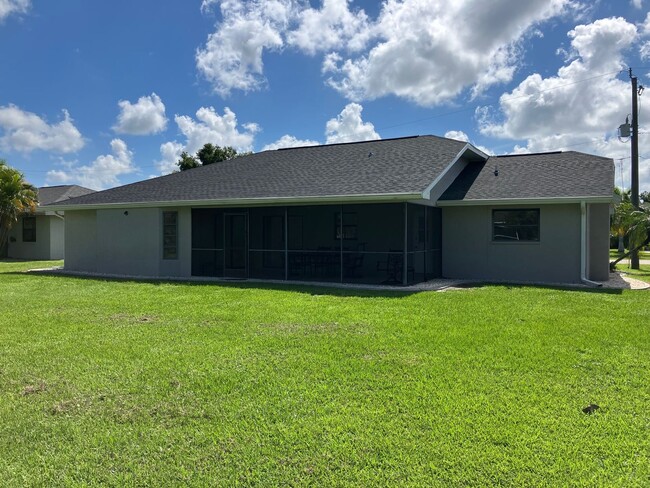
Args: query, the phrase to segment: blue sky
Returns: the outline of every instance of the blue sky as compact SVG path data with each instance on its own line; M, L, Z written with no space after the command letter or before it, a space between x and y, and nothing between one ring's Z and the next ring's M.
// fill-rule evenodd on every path
M78 0L0 0L0 157L23 172L34 185L79 184L100 190L170 172L181 151L193 152L207 142L249 150L427 134L466 139L487 152L497 154L532 151L577 150L616 158L617 184L629 187L629 142L619 140L616 130L630 111L629 65L642 83L650 83L650 0L593 1L567 0L457 0L313 1L281 0L194 0L89 2ZM650 143L648 94L640 97L641 189L650 190Z

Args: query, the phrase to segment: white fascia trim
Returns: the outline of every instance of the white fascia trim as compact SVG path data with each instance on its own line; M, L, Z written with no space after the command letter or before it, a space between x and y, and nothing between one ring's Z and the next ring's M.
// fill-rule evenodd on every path
M612 197L579 197L560 197L538 198L506 199L495 199L455 200L438 201L436 206L445 207L468 206L503 205L530 205L553 204L578 204L582 202L591 203L612 203Z
M490 156L482 151L471 144L468 143L465 147L461 152L463 152L466 150L473 152L480 157L486 160L489 159Z
M312 196L298 197L273 197L205 200L185 200L117 203L74 205L48 205L46 209L54 211L87 210L133 208L185 207L229 207L252 206L289 205L348 203L366 203L401 202L421 199L423 194L419 193L405 193L345 195Z
M421 197L425 199L430 199L431 192L433 189L445 176L464 155L468 151L474 152L478 156L487 160L489 156L484 153L470 144L468 142L449 164L423 192Z

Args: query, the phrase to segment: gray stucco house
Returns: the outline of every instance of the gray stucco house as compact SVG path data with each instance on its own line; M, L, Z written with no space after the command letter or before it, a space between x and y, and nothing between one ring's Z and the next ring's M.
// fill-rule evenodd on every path
M72 271L151 277L187 277L196 276L387 284L411 284L439 277L497 280L575 283L608 280L609 206L613 195L614 169L613 160L572 151L551 153L490 157L468 143L432 136L412 137L266 151L215 164L94 193L47 206L53 210L66 212L65 269Z
M38 193L39 205L34 213L23 215L10 231L8 239L7 256L14 259L45 260L64 259L64 217L62 213L43 208L45 205L59 203L69 199L92 193L94 190L75 185L64 185L62 186L42 187L37 189Z

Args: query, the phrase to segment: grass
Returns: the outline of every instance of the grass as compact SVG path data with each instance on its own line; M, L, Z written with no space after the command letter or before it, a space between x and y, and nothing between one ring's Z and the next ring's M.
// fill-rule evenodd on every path
M612 260L622 256L622 253L620 253L615 249L610 249L609 252L609 256ZM640 251L639 254L639 258L642 259L649 259L650 261L650 251Z
M650 480L650 311L647 292L568 291L550 288L491 286L460 291L414 294L246 284L210 285L97 280L24 274L23 270L43 264L0 262L0 486L136 485L255 486L648 486ZM584 414L581 409L592 402L601 406L592 415Z

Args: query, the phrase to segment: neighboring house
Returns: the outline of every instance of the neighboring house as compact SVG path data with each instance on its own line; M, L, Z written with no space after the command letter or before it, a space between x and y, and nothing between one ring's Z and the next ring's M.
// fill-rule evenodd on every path
M45 260L64 259L64 218L62 213L44 209L44 205L63 202L68 199L85 195L95 191L79 186L71 185L38 188L39 205L35 213L22 216L10 231L8 242L7 257L17 259Z
M413 137L266 151L223 162L103 191L51 205L52 210L66 211L66 270L147 277L187 277L194 276L388 284L410 284L440 277L514 281L571 282L608 279L609 206L613 195L614 171L613 160L575 152L490 157L468 143L432 136Z

